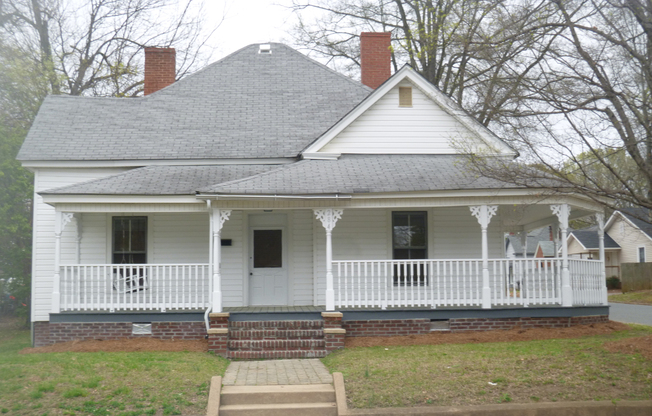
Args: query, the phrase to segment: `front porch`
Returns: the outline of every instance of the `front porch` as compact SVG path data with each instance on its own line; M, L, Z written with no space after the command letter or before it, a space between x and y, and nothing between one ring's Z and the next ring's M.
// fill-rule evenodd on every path
M566 241L569 219L595 215L601 225L604 220L592 203L576 199L573 206L557 198L508 195L494 198L496 204L464 205L462 199L453 201L435 196L400 200L378 198L353 200L326 197L309 200L250 201L240 199L169 205L128 204L55 203L54 268L50 313L107 313L153 311L160 313L195 311L219 313L234 307L268 306L281 307L316 307L330 312L360 309L371 311L420 308L431 309L460 308L477 309L598 306L607 304L604 264L601 260L569 259ZM530 228L551 225L559 257L540 259L505 258L504 234L511 230L525 235ZM480 200L467 195L468 202Z

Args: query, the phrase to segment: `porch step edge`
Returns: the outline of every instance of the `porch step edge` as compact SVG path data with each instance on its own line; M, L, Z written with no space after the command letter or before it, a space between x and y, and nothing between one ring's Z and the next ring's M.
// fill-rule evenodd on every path
M253 340L237 339L237 340L228 340L228 348L231 350L282 350L307 349L324 348L326 344L325 339L285 339L263 340Z
M315 328L317 329L321 328L325 325L322 320L277 320L273 321L229 321L229 327L234 329L247 328L245 329L266 328L276 328L299 329Z
M307 358L322 358L328 355L329 351L322 349L315 350L274 350L252 351L226 351L227 358L234 359L241 359L245 360L254 359L284 359Z
M323 330L305 330L301 329L295 330L284 329L280 330L276 330L271 328L263 330L251 329L234 329L228 332L230 339L249 340L281 339L316 339L323 338L324 335Z

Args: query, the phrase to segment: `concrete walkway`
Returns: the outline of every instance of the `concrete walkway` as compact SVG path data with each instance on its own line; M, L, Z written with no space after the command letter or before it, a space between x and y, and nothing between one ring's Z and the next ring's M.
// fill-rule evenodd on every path
M652 326L652 306L642 305L637 305L618 303L609 303L610 307L609 318L614 321L629 323L634 323Z
M333 378L321 361L317 359L292 359L287 360L247 361L236 361L229 364L222 381L222 385L241 386L288 385L327 384L333 383Z

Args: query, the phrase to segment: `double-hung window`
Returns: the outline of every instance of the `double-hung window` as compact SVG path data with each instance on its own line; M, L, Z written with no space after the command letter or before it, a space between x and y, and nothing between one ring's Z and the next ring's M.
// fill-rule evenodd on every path
M122 292L134 292L148 288L148 281L146 269L142 267L128 267L123 265L138 264L143 264L147 263L147 217L137 216L130 216L126 217L113 217L112 222L112 263L124 266L116 266L113 271L114 275L114 280L113 285L115 290Z
M392 229L393 259L398 260L415 260L426 259L428 251L427 246L427 213L424 211L408 211L404 212L392 212ZM427 284L427 271L424 264L414 264L410 262L401 263L397 262L394 267L394 285L423 285Z

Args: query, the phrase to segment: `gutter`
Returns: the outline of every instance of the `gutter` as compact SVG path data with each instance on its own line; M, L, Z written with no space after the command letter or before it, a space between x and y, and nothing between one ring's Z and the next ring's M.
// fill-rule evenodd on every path
M280 195L276 194L272 195L263 195L241 194L196 194L197 198L209 200L207 199L230 198L241 198L264 199L271 199L275 200L282 199L294 199L307 200L330 199L338 200L343 199L348 200L352 199L352 195L343 195L339 194L314 196L294 195Z

